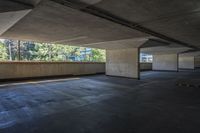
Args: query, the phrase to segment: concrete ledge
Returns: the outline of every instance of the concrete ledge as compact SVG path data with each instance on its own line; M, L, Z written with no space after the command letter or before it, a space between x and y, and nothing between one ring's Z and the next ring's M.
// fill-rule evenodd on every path
M80 75L87 75L101 73L105 73L105 63L99 62L95 63L97 62L0 62L0 80L22 79L39 78L67 76Z
M152 63L140 63L140 71L148 71L152 70Z

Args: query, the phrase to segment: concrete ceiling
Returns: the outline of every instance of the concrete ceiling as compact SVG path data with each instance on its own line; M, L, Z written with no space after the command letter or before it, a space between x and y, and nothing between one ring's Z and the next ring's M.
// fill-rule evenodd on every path
M200 1L198 0L175 0L171 1L167 0L123 0L123 2L118 0L103 0L103 1L99 3L95 6L107 12L120 17L124 19L135 23L139 25L149 29L153 31L178 40L189 44L195 46L200 47L200 43L199 45L200 39L199 37L200 33Z
M32 10L21 10L23 11L8 12L0 13L0 35L4 33L5 32L15 24L22 18L30 12Z
M26 40L30 40L42 42L49 42L65 44L76 45L84 45L95 44L95 46L95 47L99 47L96 44L99 43L114 41L128 40L136 38L146 38L150 37L150 35L140 32L110 21L76 10L48 0L43 0L39 5L35 7L32 11L12 27L2 34L1 36L5 38L22 39ZM109 43L108 44L100 47L101 48L110 48Z
M75 45L87 46L107 49L136 47L141 46L141 43L145 43L151 46L156 46L148 41L147 40L152 38L162 40L166 40L167 43L174 43L182 45L184 49L187 46L194 48L200 48L199 40L200 30L200 0L176 0L172 1L162 0L122 0L124 1L116 0L2 0L0 3L0 12L11 12L22 10L32 9L32 11L20 16L16 19L12 20L12 18L6 21L11 24L2 30L1 31L0 38L7 38L45 42L61 43ZM4 22L0 21L0 25ZM11 23L13 20L15 23ZM2 17L1 13L0 17Z
M0 13L8 12L11 11L11 12L16 11L24 10L28 9L32 9L34 7L32 5L28 5L20 2L20 4L18 1L10 0L0 0Z

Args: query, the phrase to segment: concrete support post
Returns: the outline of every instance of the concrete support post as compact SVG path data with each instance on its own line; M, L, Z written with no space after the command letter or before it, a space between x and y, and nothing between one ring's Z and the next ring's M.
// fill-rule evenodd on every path
M122 77L135 78L139 79L140 78L139 65L139 49L137 48L132 48L128 49L124 49L110 50L106 50L106 75L113 76L118 76Z
M182 69L195 69L195 60L194 56L181 56L180 54L179 59L179 68Z
M200 57L195 57L195 68L200 68Z
M153 55L153 64L152 68L153 70L170 71L178 71L178 54L155 54L157 55Z

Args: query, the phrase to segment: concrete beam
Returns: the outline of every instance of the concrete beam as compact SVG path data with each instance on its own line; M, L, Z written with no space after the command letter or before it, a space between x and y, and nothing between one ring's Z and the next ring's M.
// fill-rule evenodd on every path
M0 0L0 13L9 12L19 11L24 10L32 9L33 7L33 6L23 2L21 2L18 0Z
M107 42L121 40L127 40L131 39L131 40L139 38L145 38L150 36L148 35L118 24L112 22L80 11L48 0L44 0L39 3L27 16L22 19L3 34L0 36L3 38L10 38L20 40L25 40L41 42L57 42L61 44L76 45L81 46L79 45L92 44L100 44L94 47L101 47L102 42ZM33 24L34 21L34 26Z
M200 68L200 57L198 56L196 57L195 58L195 68Z
M106 75L115 76L126 77L131 78L135 78L139 79L140 78L139 69L139 49L137 48L129 48L131 49L126 49L110 50L106 50Z
M23 11L8 12L0 13L0 35L1 35L14 25L19 21L20 21L20 19L27 15L31 10L21 10Z
M177 54L191 49L187 47L183 47L179 45L173 44L172 44L168 46L163 46L149 47L141 48L141 52L143 53L155 55L153 54Z

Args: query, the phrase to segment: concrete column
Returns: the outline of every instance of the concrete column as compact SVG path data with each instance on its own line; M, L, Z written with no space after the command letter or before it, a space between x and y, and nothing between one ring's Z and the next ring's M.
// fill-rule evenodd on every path
M153 64L152 68L153 70L157 70L172 71L178 71L178 54L156 54L154 55L153 56Z
M180 54L179 59L179 68L182 69L195 69L195 60L194 56L181 56Z
M126 77L131 78L135 78L139 79L140 78L139 69L139 49L137 48L130 48L128 49L109 50L106 50L106 75L115 76Z
M195 57L195 68L200 68L200 57Z

